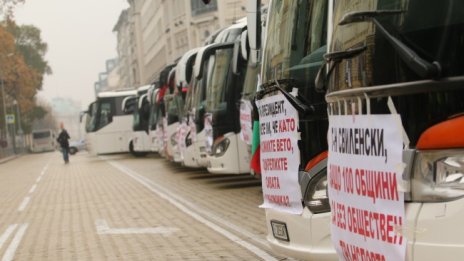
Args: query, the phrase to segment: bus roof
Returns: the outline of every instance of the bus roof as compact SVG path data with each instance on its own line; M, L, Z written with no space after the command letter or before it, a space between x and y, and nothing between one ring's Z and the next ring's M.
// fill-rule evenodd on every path
M102 98L117 97L133 95L136 95L137 93L137 91L135 90L122 90L118 91L112 91L102 92L98 93L97 98Z
M31 131L31 133L46 132L52 132L55 130L51 128L49 129L36 129Z
M147 84L149 85L144 85L137 88L137 92L143 92L148 90L152 85L153 84Z

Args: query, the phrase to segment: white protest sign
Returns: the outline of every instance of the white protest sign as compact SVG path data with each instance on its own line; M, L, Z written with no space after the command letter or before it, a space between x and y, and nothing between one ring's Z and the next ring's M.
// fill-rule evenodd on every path
M275 210L292 214L300 214L303 212L301 191L298 181L298 176L300 161L300 152L298 146L299 134L298 130L299 124L299 120L298 113L283 94L279 92L279 94L264 98L260 100L256 101L260 117L260 160L264 203L259 207L266 208L271 208Z
M211 155L213 143L214 142L213 137L212 114L212 113L205 113L204 118L204 128L206 140L205 138L205 144L206 152Z
M405 222L405 216L404 193L399 189L402 181L402 153L403 149L402 136L402 128L398 124L401 120L398 114L386 115L329 116L329 122L328 143L329 147L328 172L328 189L332 214L331 219L331 237L335 248L341 260L388 260L396 261L405 259L406 239L402 233Z
M240 137L247 145L251 145L252 129L252 106L250 101L242 99L240 105L240 124L241 128Z
M177 133L176 137L177 141L177 147L180 154L181 159L183 162L184 156L184 152L186 148L186 144L185 140L188 132L188 126L186 122L186 119L183 119L177 129Z

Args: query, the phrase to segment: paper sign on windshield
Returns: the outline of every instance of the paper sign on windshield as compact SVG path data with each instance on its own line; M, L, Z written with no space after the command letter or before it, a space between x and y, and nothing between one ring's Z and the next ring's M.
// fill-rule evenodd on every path
M252 106L250 101L242 99L240 103L240 124L241 128L240 137L247 145L251 145L252 129Z
M303 211L301 190L298 181L298 176L300 160L300 152L298 146L299 134L298 130L299 124L299 120L298 113L283 94L279 94L264 98L256 102L260 118L260 160L264 203L259 207L266 208L271 208L283 212L294 214L301 214Z
M405 260L406 240L402 232L405 221L404 192L399 188L402 181L402 153L403 149L401 121L399 115L363 115L361 116L329 116L329 122L328 143L329 147L328 172L328 188L331 210L331 233L332 241L341 260Z

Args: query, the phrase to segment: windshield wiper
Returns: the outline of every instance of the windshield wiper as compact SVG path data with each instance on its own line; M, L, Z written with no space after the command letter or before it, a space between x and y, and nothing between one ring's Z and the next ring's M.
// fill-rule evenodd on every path
M280 91L296 109L304 115L314 111L314 108L311 106L307 106L304 101L302 101L288 92L283 88L282 89L281 84L290 85L295 86L296 80L292 79L279 79L272 82L261 85L263 89L256 93L256 100L260 100L266 95L272 93L276 91Z
M421 77L424 78L435 78L440 76L441 72L441 66L437 61L429 62L422 58L414 51L397 38L388 32L379 22L376 17L397 14L405 12L401 10L378 10L374 11L368 11L354 12L344 15L338 25L344 25L352 23L371 21L375 24L380 33L384 36L393 47L400 57L407 65L411 69Z
M361 54L362 53L367 50L367 46L363 44L363 46L352 48L345 51L341 51L329 53L324 54L325 63L321 67L318 72L315 79L315 87L316 91L320 92L324 92L326 90L325 85L328 79L337 65L342 61L346 59L350 59ZM327 73L325 74L326 67L329 62L332 62L330 67Z

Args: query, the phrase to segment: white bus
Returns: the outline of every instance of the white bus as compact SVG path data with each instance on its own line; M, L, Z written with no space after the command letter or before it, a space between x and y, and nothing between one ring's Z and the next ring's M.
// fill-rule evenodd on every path
M40 152L44 152L51 151L55 150L56 146L57 145L55 132L51 129L42 129L40 130L33 130L31 134L32 139L31 148L31 152L35 153Z
M149 128L150 106L147 95L147 92L151 85L145 85L137 88L137 95L132 102L136 102L135 103L132 108L128 108L133 105L127 103L122 105L127 113L132 111L133 117L133 126L132 124L133 133L131 138L129 142L129 149L131 154L137 157L141 157L146 156L151 149L151 143L149 135Z
M133 131L132 129L133 115L125 113L122 106L124 99L136 96L138 91L134 90L124 90L122 91L116 91L102 92L97 95L96 101L90 104L87 112L86 127L86 143L87 149L92 155L129 152L129 146Z

